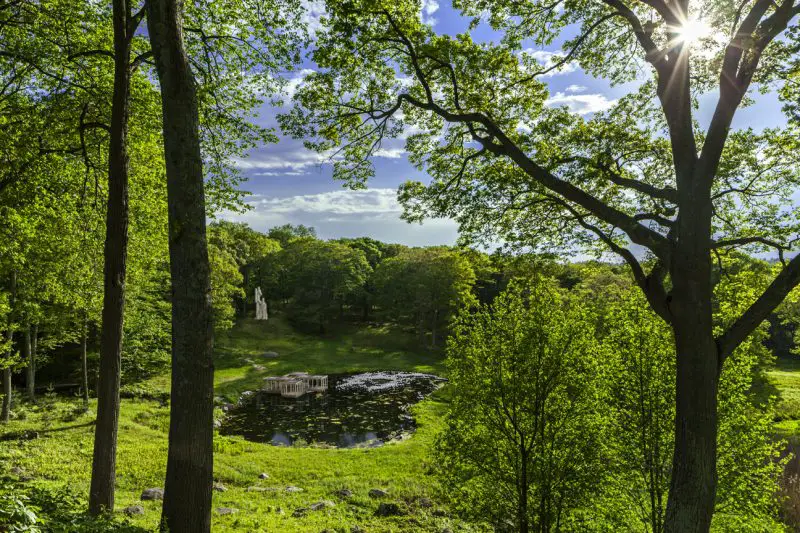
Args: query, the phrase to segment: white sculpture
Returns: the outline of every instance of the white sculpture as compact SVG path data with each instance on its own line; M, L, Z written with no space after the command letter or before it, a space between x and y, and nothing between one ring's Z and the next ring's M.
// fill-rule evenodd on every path
M255 290L256 320L268 320L268 311L267 304L263 297L262 292L260 287L255 288Z

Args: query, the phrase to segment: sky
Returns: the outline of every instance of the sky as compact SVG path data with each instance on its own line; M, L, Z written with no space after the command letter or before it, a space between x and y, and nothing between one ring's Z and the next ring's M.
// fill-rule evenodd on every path
M350 190L332 178L332 165L322 156L305 148L300 141L281 135L279 143L256 147L244 158L235 162L247 179L242 188L250 193L245 200L252 208L244 213L221 213L220 218L247 223L256 230L265 231L271 227L288 223L314 226L319 237L324 239L367 236L384 241L412 246L453 245L458 237L458 228L454 221L446 219L433 219L420 224L410 224L400 219L402 210L395 198L397 187L408 179L426 181L426 176L408 162L400 140L385 147L374 160L376 177L370 181L366 190ZM544 78L550 89L549 105L564 105L585 116L612 106L618 98L631 90L631 85L611 86L607 81L590 77L576 66L568 65L563 69ZM738 112L733 127L751 126L756 129L781 125L786 121L774 95L756 98L755 104ZM436 0L423 0L422 16L441 34L455 34L465 30L465 20L446 3L439 4ZM701 96L698 118L702 126L708 125L716 100L715 93ZM257 123L269 127L277 127L276 116L281 110L266 104L259 109ZM548 49L532 51L543 65L560 51L557 45ZM491 38L490 29L478 28L472 37L478 40Z

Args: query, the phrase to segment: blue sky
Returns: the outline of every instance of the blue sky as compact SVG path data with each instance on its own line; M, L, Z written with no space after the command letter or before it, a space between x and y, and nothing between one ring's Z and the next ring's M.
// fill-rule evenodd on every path
M430 220L422 224L408 224L400 219L401 210L396 201L396 187L408 179L425 180L425 176L410 165L403 152L401 142L385 146L381 156L375 159L376 177L370 182L367 190L351 191L332 179L332 167L321 156L304 148L301 141L282 136L280 143L255 148L248 157L236 163L248 179L243 188L253 194L246 199L253 208L244 214L223 213L222 218L246 222L255 229L264 231L273 226L288 223L314 226L321 238L370 236L384 241L416 246L454 244L458 235L456 223L445 219ZM630 86L611 87L605 80L590 77L574 66L546 78L551 94L550 105L566 105L584 115L607 108L628 91ZM734 126L739 127L751 126L756 129L784 124L785 120L774 94L758 98L754 106L739 110ZM454 34L464 30L466 21L446 3L437 4L436 0L423 0L423 17L432 22L436 32ZM698 118L703 126L708 123L716 101L715 93L702 96ZM259 123L275 128L278 110L266 104L260 110ZM536 57L543 63L560 49L555 45L547 50L536 51ZM472 37L477 40L493 38L488 28L478 28Z

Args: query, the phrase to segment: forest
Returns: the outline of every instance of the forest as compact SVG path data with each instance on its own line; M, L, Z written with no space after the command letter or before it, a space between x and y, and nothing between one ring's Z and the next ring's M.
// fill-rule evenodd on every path
M424 0L0 0L0 532L365 532L428 531L708 533L800 531L800 217L800 0ZM390 185L391 203L328 205L324 198L359 198ZM458 230L453 240L434 232L438 222Z

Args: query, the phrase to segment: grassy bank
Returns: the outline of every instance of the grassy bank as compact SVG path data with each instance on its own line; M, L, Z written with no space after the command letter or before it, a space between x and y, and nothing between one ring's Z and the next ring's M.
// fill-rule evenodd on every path
M800 360L776 359L774 366L766 372L767 383L762 384L757 388L757 392L761 397L773 396L777 398L776 411L776 430L781 438L789 438L794 440L800 437Z
M228 490L214 493L213 531L319 532L325 529L349 532L354 525L373 532L475 529L451 520L429 472L428 453L447 409L443 393L438 393L413 408L420 427L412 438L378 448L346 450L307 448L280 448L219 435L215 436L215 478ZM416 349L412 338L386 328L368 328L322 339L299 334L277 319L264 324L246 320L227 335L218 338L216 385L218 394L230 399L259 385L264 376L298 370L323 373L375 370L397 370L442 372L441 355ZM77 401L52 398L23 413L26 419L13 421L3 432L38 431L39 438L31 440L12 440L0 443L0 473L18 467L9 479L30 478L26 484L53 488L67 486L82 494L88 493L93 437L92 416L76 413ZM163 486L167 448L168 408L150 400L123 400L120 424L117 487L117 509L142 504L145 514L132 517L130 522L147 530L155 529L160 512L160 502L139 502L142 489ZM380 501L398 503L406 515L394 517L375 516ZM328 499L334 506L295 517L294 510ZM156 393L168 384L168 376L159 376L140 387ZM384 489L389 495L382 499L371 498L367 492L374 488ZM352 498L339 498L335 492L345 488L353 492ZM216 509L226 507L238 512L222 516ZM268 350L279 353L277 358L262 357ZM300 487L302 492L286 492L287 487ZM262 472L269 474L269 479L258 479Z

